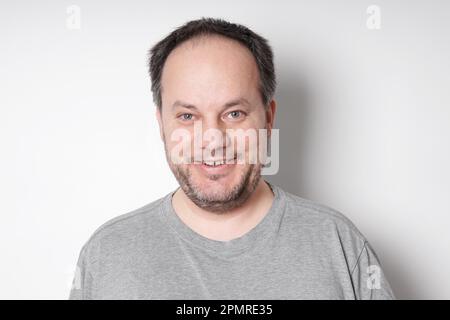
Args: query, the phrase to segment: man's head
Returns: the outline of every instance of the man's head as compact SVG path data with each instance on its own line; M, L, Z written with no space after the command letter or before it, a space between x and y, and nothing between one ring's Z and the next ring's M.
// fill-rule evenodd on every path
M235 137L226 133L240 129L247 131L265 129L270 133L273 123L276 106L273 96L276 86L272 51L266 40L245 27L217 19L201 19L189 22L174 31L151 49L149 66L152 83L153 98L157 107L157 116L169 166L186 194L196 205L209 211L218 213L227 211L242 205L254 191L260 179L262 163L238 163L218 165L217 161L222 160L228 161L240 157L248 159L250 144L247 138L244 150L237 150ZM195 160L199 159L198 149L202 152L199 162L175 164L169 155L177 143L170 138L178 129L189 133L192 143L188 148ZM206 139L204 135L200 138L200 148L195 148L193 140L198 139L194 129L201 122L201 133L205 133L211 128L224 134L222 140Z

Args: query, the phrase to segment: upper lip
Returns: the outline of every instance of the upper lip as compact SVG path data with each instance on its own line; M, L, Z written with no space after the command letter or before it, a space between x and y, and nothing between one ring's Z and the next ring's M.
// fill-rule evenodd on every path
M237 157L233 157L235 158L225 159L226 158L217 159L204 159L200 161L195 161L196 163L209 162L228 162L236 160Z
M212 162L215 161L213 162L224 161L228 161L235 160L235 158L230 158L232 159L203 159L202 161Z

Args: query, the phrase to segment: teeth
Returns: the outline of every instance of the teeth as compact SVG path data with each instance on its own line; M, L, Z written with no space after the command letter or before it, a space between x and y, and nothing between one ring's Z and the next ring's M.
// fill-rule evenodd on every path
M222 165L226 163L235 163L233 162L237 159L235 158L231 160L225 160L223 159L214 161L208 160L203 160L202 163L208 166L217 166Z
M216 166L224 164L224 161L223 160L220 160L216 161L204 161L203 163L209 166Z

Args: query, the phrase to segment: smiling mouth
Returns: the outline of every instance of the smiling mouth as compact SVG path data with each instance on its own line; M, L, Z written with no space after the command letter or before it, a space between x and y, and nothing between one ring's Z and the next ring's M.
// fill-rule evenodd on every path
M208 160L204 160L200 162L195 162L195 164L199 164L204 165L208 167L216 167L224 165L231 165L235 164L237 157L236 157L232 159L226 159Z
M215 166L219 166L224 164L228 161L223 160L209 161L205 160L207 161L204 161L201 163L207 166L213 167ZM233 161L235 160L229 160L227 164L230 164L231 161L235 162Z

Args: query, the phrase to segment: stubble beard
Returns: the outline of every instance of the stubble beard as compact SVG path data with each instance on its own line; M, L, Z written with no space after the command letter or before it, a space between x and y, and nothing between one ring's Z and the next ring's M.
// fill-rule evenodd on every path
M171 162L165 141L164 142L166 157L170 168L181 188L189 199L200 208L213 213L222 214L239 207L244 204L255 190L261 178L261 164L252 164L242 173L238 183L227 192L222 192L211 195L205 194L193 181L191 171L189 167L185 165L176 165ZM206 178L213 181L220 179L221 175L210 175Z

